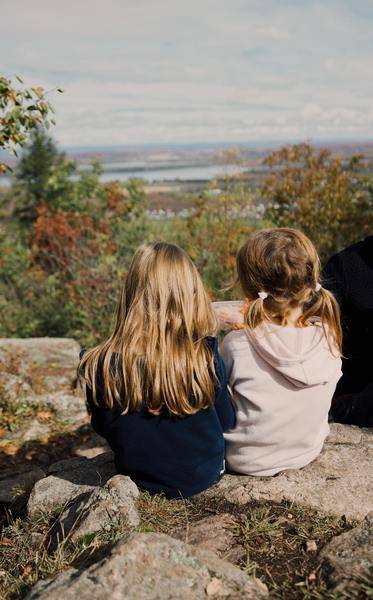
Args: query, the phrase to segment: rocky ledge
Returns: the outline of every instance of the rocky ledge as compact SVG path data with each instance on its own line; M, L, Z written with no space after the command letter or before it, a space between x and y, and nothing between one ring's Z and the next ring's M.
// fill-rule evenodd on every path
M86 567L73 566L53 578L38 582L28 595L29 599L85 598L100 600L105 597L142 599L193 598L263 598L269 595L264 584L236 566L242 559L242 549L234 545L235 509L249 512L254 505L287 501L325 515L342 516L350 529L332 539L318 554L318 569L322 570L330 592L341 598L355 597L358 583L372 581L373 532L372 528L373 492L373 431L332 423L331 433L320 456L311 464L300 470L288 471L272 478L254 478L227 474L214 486L199 496L205 506L221 504L220 513L208 516L190 525L187 536L148 532L142 523L138 506L140 493L135 484L126 476L116 474L112 453L106 451L103 442L92 459L82 456L60 461L42 468L33 466L0 475L0 501L10 509L24 507L31 523L42 517L55 516L52 545L66 538L76 544L90 536L124 526L118 540ZM8 340L0 342L0 387L10 403L20 398L31 405L40 403L42 397L49 408L65 415L72 405L77 407L75 414L78 424L85 419L83 397L74 395L75 373L79 347L73 340ZM308 550L317 551L311 539Z

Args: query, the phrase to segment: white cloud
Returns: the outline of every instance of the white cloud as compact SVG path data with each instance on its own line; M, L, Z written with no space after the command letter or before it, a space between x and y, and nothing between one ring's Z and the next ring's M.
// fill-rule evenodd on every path
M263 26L265 27L260 27L255 31L259 36L263 36L265 38L269 38L276 41L289 40L291 36L287 30L278 27L272 26Z
M0 42L4 74L20 73L31 84L40 84L49 89L59 85L65 88L64 95L50 94L57 108L56 137L65 145L241 140L319 137L373 136L372 106L373 84L370 74L373 70L373 11L369 11L364 0L297 1L255 0L191 0L187 3L170 0L89 0L66 0L62 3L49 0L2 0L2 22L6 24Z

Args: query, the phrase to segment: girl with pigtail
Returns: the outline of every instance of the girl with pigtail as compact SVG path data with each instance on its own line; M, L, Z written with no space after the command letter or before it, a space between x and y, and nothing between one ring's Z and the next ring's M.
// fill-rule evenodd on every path
M224 339L221 351L237 409L235 427L225 434L226 446L226 464L230 470L248 475L271 476L284 470L303 467L317 457L329 432L328 415L334 391L341 374L341 355L342 337L338 304L332 294L320 284L320 262L313 243L299 231L287 227L258 231L239 249L237 257L238 278L246 300L243 329L230 332Z

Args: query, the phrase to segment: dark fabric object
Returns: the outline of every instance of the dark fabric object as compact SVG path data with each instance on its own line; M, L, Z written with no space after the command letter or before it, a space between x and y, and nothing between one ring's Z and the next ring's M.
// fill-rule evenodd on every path
M217 339L211 337L205 339L213 350L218 381L215 387L215 401L214 406L187 417L173 417L166 411L158 416L150 414L145 410L122 415L120 407L115 406L111 409L105 408L102 394L97 394L98 407L93 401L91 389L86 385L87 404L91 415L91 423L96 432L107 440L115 455L115 461L118 472L130 476L141 489L154 493L164 493L168 498L189 497L206 489L218 480L224 461L224 443L223 432L233 427L235 423L235 414L227 385L225 367L218 351Z
M342 396L335 396L332 402L331 411L332 419L336 422L361 426L368 427L373 427L373 384L369 384L364 390L356 394L349 394Z
M335 294L341 309L343 333L344 337L343 346L343 375L337 386L331 410L331 417L338 422L357 424L361 426L372 426L373 385L373 378L371 344L373 333L373 235L368 238L349 247L332 257L327 264L323 273L324 286ZM340 397L342 402L337 403Z

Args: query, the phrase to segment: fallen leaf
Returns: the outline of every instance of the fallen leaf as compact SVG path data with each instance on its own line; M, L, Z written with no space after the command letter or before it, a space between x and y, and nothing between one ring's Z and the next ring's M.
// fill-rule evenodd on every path
M23 577L29 576L32 571L32 566L30 564L26 564L23 571L22 576Z
M3 451L6 455L11 456L17 454L19 448L18 447L16 444L10 442L9 444L3 445Z
M53 414L51 411L45 410L43 411L39 411L37 414L37 419L41 421L46 421L50 420L53 416Z

